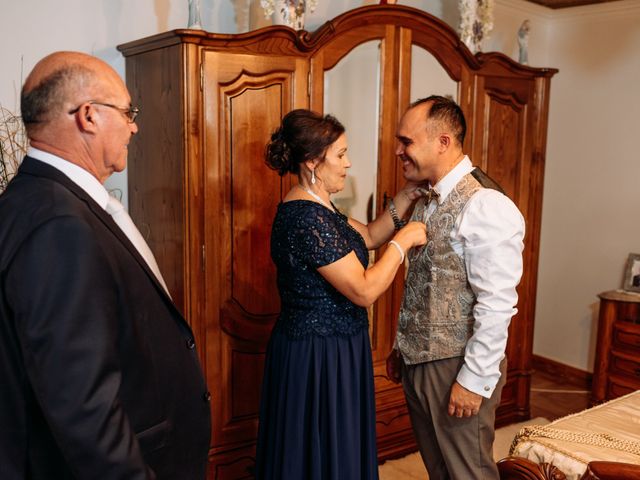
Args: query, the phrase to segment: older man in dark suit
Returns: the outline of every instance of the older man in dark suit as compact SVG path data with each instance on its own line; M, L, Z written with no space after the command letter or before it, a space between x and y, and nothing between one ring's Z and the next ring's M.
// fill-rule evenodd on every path
M102 185L113 172L125 169L129 139L137 132L134 108L125 85L115 71L97 58L74 52L57 52L42 59L27 78L22 93L22 113L32 145L15 178L0 199L0 477L4 480L31 479L106 479L111 480L158 479L204 479L210 434L209 396L200 368L190 328L169 297L153 256L126 213L108 214L121 208ZM129 224L119 222L118 217L125 217Z

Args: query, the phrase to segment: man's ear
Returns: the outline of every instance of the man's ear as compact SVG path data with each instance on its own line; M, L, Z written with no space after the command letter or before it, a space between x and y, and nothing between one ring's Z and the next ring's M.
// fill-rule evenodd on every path
M88 132L92 133L96 131L97 127L97 111L91 104L87 103L82 105L78 111L75 115L76 123L80 128L84 132Z
M439 151L444 152L450 148L452 144L452 140L451 136L447 133L443 133L439 135Z

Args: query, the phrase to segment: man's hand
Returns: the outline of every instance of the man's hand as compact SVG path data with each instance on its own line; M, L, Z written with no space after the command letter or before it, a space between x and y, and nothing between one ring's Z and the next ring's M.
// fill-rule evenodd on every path
M397 384L401 382L401 360L400 354L397 349L393 349L388 356L386 361L386 365L387 377L393 382Z
M448 408L448 414L459 418L472 416L478 413L483 397L480 395L470 391L463 387L456 381L452 386Z

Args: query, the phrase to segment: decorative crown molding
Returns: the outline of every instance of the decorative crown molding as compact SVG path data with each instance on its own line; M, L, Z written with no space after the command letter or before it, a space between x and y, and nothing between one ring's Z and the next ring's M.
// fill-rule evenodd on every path
M537 17L542 20L547 20L553 22L560 22L573 21L581 19L595 19L604 21L615 18L624 17L631 15L640 15L640 0L620 0L609 2L558 9L554 9L524 0L496 0L496 6L514 13L524 14Z

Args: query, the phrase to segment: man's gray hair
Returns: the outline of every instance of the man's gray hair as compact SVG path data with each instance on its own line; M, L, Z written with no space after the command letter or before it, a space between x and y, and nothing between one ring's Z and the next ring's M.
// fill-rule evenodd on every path
M64 66L55 71L42 80L39 84L27 91L23 88L21 94L21 113L23 121L28 131L33 125L45 123L62 110L74 92L82 91L89 80L94 77L94 71L82 65L74 64L75 65Z

